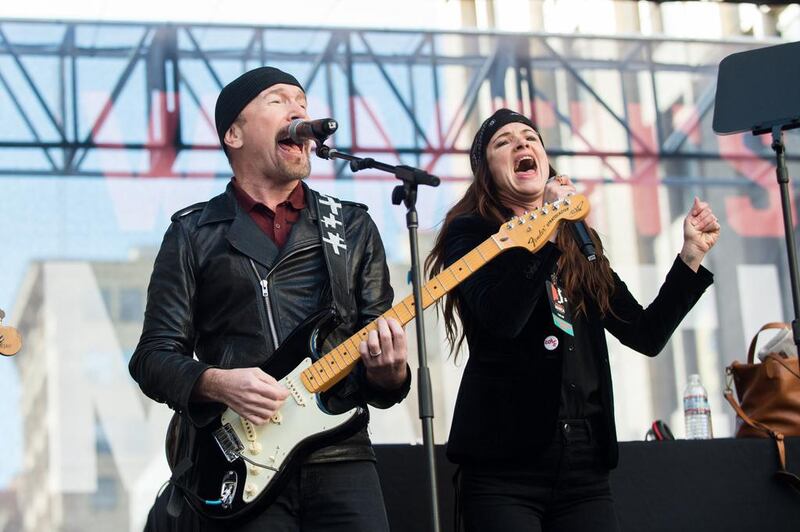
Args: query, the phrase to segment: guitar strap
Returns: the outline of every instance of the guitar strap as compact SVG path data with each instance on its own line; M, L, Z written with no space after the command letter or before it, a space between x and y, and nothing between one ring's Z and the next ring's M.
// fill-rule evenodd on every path
M184 497L198 497L189 487L184 477L193 467L194 461L187 453L183 453L178 449L173 449L174 453L168 457L172 471L168 488L170 492L167 500L166 511L171 518L180 518L183 511ZM169 425L168 432L172 437L172 445L180 445L183 450L194 448L196 439L196 431L181 415L174 415Z
M345 323L357 321L356 310L356 302L350 288L350 280L347 265L347 244L345 238L345 230L342 202L336 198L308 189L311 194L317 210L319 231L326 265L328 270L334 309L339 318ZM335 393L340 397L349 397L357 391L357 387L350 378L346 378L344 382L339 384L339 390ZM331 407L329 393L324 393L319 407L327 410Z
M170 479L170 493L167 504L166 509L168 515L174 518L179 518L182 512L184 500L180 495L184 493L194 494L186 488L180 480L189 470L193 465L193 461L189 458L185 456L176 466Z
M347 321L355 310L355 305L351 295L347 264L347 244L345 238L345 230L342 203L336 198L308 189L311 194L317 211L319 232L331 287L334 308L341 319Z

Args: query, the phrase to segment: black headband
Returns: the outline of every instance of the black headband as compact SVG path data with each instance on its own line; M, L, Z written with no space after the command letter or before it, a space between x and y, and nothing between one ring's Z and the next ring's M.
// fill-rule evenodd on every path
M501 128L510 123L519 122L529 126L538 132L532 121L523 115L505 108L501 108L485 120L475 135L470 150L470 162L473 173L475 173L481 160L485 157L486 146L495 133Z
M273 67L264 66L246 72L225 86L220 93L217 99L215 111L215 123L221 145L225 149L224 137L227 131L247 104L265 89L277 84L287 84L296 86L303 90L303 88L294 76Z

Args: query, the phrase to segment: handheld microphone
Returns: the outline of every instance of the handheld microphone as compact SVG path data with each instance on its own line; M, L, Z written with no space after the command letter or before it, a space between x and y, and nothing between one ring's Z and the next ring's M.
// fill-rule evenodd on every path
M321 142L334 133L338 128L338 123L332 118L310 120L294 119L287 127L288 136L295 144L302 144L307 140L313 140Z
M585 222L581 221L569 223L570 227L576 242L579 248L588 261L593 262L596 260L596 251Z
M581 252L586 257L588 261L593 262L597 259L596 250L590 236L589 231L584 221L580 220L575 222L569 222L570 229ZM560 175L550 164L548 181L556 178Z

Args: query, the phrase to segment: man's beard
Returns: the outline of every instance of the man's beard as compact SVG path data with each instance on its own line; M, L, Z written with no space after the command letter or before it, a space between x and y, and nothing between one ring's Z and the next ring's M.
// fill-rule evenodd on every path
M308 157L304 157L301 163L291 164L281 158L278 159L277 164L279 170L278 175L287 182L306 178L310 173L310 160Z

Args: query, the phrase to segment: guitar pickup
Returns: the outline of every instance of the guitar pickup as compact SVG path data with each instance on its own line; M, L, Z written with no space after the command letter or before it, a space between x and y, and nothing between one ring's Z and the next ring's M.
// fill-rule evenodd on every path
M283 381L296 403L300 406L306 406L306 402L296 383L292 378L287 376Z
M225 457L229 462L233 462L239 458L240 453L244 450L244 446L230 424L225 424L213 431L213 436Z

